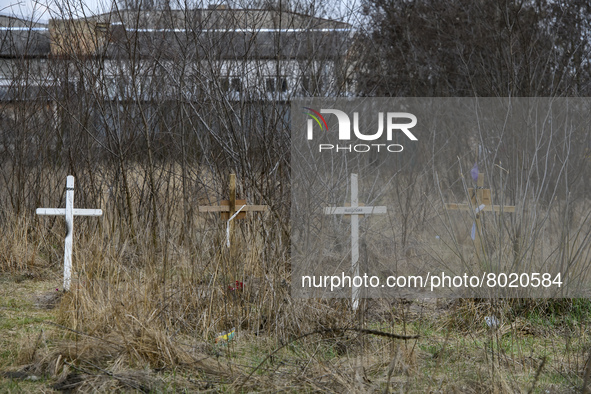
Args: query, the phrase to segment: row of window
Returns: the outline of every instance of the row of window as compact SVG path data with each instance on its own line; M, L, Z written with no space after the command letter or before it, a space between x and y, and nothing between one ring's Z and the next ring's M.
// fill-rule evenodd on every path
M290 88L287 77L272 77L265 79L264 86L265 91L270 93L279 92L287 92ZM242 82L240 77L231 77L229 78L220 78L219 82L220 84L220 90L228 92L241 92L242 88ZM312 91L320 88L320 85L317 80L316 83L312 83L310 78L304 77L301 81L301 86L304 91Z
M297 85L300 86L291 86L290 81L287 77L268 77L263 80L260 89L266 93L287 93L291 90L298 89L302 92L311 93L320 92L322 87L321 81L315 78L306 77L302 77ZM219 89L223 92L234 95L240 94L247 85L244 83L242 78L234 76L235 77L224 77L220 78L216 81L210 81L209 86L210 91L215 91ZM131 82L119 80L116 77L112 76L105 79L105 86L108 92L108 95L114 97L120 94L126 94L128 88ZM186 93L190 95L189 90L194 89L192 93L198 94L198 86L187 85L186 88ZM154 88L156 87L150 83L149 80L143 80L142 86ZM143 90L145 94L150 94L151 89Z

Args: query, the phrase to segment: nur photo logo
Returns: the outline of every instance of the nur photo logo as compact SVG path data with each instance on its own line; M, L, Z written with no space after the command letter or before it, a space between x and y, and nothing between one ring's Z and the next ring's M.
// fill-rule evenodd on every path
M396 132L402 132L410 141L418 141L417 137L409 130L417 125L417 117L411 113L403 112L377 112L377 131L363 130L360 126L360 112L352 112L353 122L347 113L338 109L322 109L318 111L309 107L303 107L304 113L308 116L307 123L307 139L310 141L314 140L314 129L326 134L335 133L333 129L329 130L328 123L323 115L335 115L338 123L337 132L339 141L348 141L357 140L367 142L376 142L385 135L387 143L367 143L340 145L342 144L320 143L317 151L354 152L363 153L371 151L396 153L403 151L403 145L391 142Z

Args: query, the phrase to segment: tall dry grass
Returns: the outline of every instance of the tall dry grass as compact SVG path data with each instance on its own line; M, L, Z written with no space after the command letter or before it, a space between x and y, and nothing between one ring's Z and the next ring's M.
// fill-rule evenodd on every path
M232 250L225 247L225 223L216 215L194 213L192 229L188 230L182 200L174 198L180 184L172 165L162 178L158 223L154 232L152 217L143 211L147 201L141 198L146 179L141 167L129 169L131 176L135 231L132 235L116 193L108 188L110 178L97 176L94 191L101 190L100 207L106 212L102 218L75 218L74 279L72 290L62 296L47 331L53 330L51 347L42 348L35 343L22 347L20 365L52 378L59 389L73 388L81 392L121 390L164 391L174 386L192 391L222 387L245 390L382 391L385 387L462 390L465 385L477 393L492 387L499 392L508 392L532 385L515 386L511 382L512 373L521 379L528 374L534 376L541 363L529 360L526 353L506 364L501 352L509 337L518 342L525 335L545 336L544 331L528 322L527 312L536 311L542 316L574 313L574 302L469 300L414 303L409 300L366 300L359 314L352 313L349 300L294 299L290 296L291 272L288 241L283 230L286 218L273 212L252 214L236 224ZM14 276L30 272L61 287L64 227L63 219L7 214L1 240L2 270ZM434 256L450 260L455 252L434 241L433 233L444 234L449 223L430 225L431 216L439 213L424 201L438 201L434 193L421 202L407 188L413 211L425 213L411 217L404 227L399 221L386 221L395 236L383 261L414 265ZM422 367L445 377L458 363L472 369L468 358L475 357L486 365L473 372L479 377L459 383L420 379ZM194 197L194 204L212 204L225 194L225 179L204 171L200 182L212 184L209 189ZM422 335L419 340L404 341L345 331L321 331L327 328L369 328L385 332ZM451 231L464 232L457 242L467 261L473 256L473 247L465 232L470 217L453 218ZM546 228L546 248L560 248L561 232L556 226ZM44 195L46 206L62 205L58 175L54 175L55 190ZM460 339L454 338L455 333L475 337L471 354L462 356ZM215 336L234 327L238 337L227 345L215 345ZM490 333L482 321L493 314L505 324L498 332ZM80 181L75 190L82 206L90 193ZM560 222L559 205L551 206L548 223ZM584 367L583 353L574 356L576 374ZM581 234L589 224L583 215L575 215ZM506 229L493 223L488 228L493 236ZM510 250L500 248L501 258L514 258ZM481 337L491 336L485 347L479 342ZM243 282L243 290L236 290L236 281ZM256 195L248 197L250 203L258 203ZM577 244L585 250L586 244L579 239ZM245 186L239 184L239 193L245 193ZM415 186L418 194L425 189ZM586 210L582 204L576 212ZM407 231L405 239L398 235Z

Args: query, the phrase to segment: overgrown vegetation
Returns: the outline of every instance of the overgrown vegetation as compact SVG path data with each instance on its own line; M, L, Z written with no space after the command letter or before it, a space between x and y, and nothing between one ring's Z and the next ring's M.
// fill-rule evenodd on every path
M110 14L56 27L67 39L51 41L51 51L32 55L35 45L20 47L21 33L2 36L3 66L13 74L0 108L0 392L78 391L83 392L307 391L312 392L573 392L587 390L591 374L589 336L591 305L587 299L487 299L365 300L359 313L352 313L349 300L293 299L290 294L290 100L296 96L380 95L385 96L577 96L589 91L588 5L571 2L450 2L444 8L420 1L368 2L365 9L367 27L350 34L351 25L301 16L326 11L303 3L256 4L258 11L226 19L226 10L208 9L206 3L168 13L165 6L152 6L149 21L135 1L132 12L117 8ZM397 264L418 264L424 259L474 258L474 247L468 236L471 216L445 217L441 202L465 201L469 170L476 161L498 200L521 207L518 215L487 223L487 251L504 264L526 264L542 256L550 263L585 264L590 260L589 173L589 129L547 130L524 123L524 130L476 130L471 135L437 134L421 137L421 145L398 162L397 176L387 190L399 215L390 224L389 258ZM65 176L76 176L75 206L104 209L103 218L75 218L74 283L66 294L62 290L63 218L35 216L36 207L63 207ZM228 173L237 173L238 197L270 208L238 222L231 248L225 247L226 226L218 215L199 213L197 207L228 198ZM344 29L346 34L303 35L292 41L281 34L263 36L270 23L279 30ZM257 52L255 35L232 35L240 29L258 31L267 52ZM57 22L70 20L73 10L65 6L55 18ZM168 30L167 35L141 35L144 27ZM217 336L234 328L237 335L229 341L215 341ZM493 315L500 323L490 328L484 319ZM387 335L419 336L412 339L397 339ZM442 243L445 233L454 244ZM198 15L192 8L210 10Z

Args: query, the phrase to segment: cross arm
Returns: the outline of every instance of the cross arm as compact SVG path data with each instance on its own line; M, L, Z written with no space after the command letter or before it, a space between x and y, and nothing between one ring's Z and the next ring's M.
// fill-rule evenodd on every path
M222 205L218 206L199 206L199 212L229 212L231 208L227 205ZM246 205L240 212L245 212L266 211L269 207L266 205ZM241 208L237 204L236 209Z
M37 208L36 210L36 214L39 215L60 215L64 216L65 214L65 208Z
M324 207L324 214L343 214L352 215L350 214L359 215L382 214L387 214L387 206L377 206L373 207L369 206L359 206L357 207Z
M486 205L481 211L486 212L493 212L491 211L500 212L506 212L510 213L515 212L515 206L506 206L490 205ZM471 211L477 208L475 205L465 204L449 203L445 204L447 210L456 210Z
M103 213L101 209L87 209L73 208L73 215L78 216L101 216ZM65 208L37 208L36 213L38 215L58 215L65 216Z

